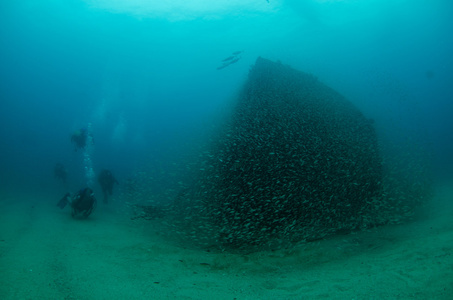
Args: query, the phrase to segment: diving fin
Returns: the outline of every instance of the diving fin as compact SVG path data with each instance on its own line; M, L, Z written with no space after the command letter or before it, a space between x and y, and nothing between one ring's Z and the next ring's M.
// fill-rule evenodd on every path
M61 199L60 200L57 205L59 207L62 209L66 207L65 206L69 203L70 193L66 193L64 197Z

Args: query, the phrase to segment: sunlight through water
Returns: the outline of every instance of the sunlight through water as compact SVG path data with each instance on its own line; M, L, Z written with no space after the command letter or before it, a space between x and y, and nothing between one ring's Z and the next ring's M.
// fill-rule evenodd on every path
M137 17L150 18L156 18L167 19L171 21L176 21L196 19L218 19L225 15L251 14L259 12L271 11L277 7L281 1L251 0L217 0L213 1L201 0L172 0L168 1L154 0L85 0L91 7L105 10L117 13L121 13L133 15Z

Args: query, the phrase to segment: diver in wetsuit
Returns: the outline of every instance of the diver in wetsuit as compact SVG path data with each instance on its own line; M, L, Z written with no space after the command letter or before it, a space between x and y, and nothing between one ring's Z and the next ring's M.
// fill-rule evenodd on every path
M80 130L76 130L71 136L71 142L74 143L75 149L76 152L79 149L83 149L86 147L88 140L89 135L91 138L91 143L93 143L93 139L91 133L90 136L86 128L81 128Z
M59 163L57 163L54 168L54 177L63 181L63 183L66 183L67 176L67 172L63 164Z
M104 196L103 201L104 203L108 203L108 198L109 194L111 196L113 192L113 187L115 183L120 184L118 182L113 175L111 171L105 169L100 172L100 173L98 177L98 181L101 186L103 193Z
M72 214L71 212L72 217L82 216L83 217L87 217L91 214L94 209L96 205L96 199L92 189L87 187L87 188L82 189L78 192L72 197L69 192L59 201L57 205L62 209L69 203L72 209Z

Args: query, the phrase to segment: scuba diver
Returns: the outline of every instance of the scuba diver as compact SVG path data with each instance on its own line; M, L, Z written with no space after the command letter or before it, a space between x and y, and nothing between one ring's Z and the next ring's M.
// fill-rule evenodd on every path
M114 177L111 171L105 169L100 172L100 173L98 177L98 181L101 186L104 196L103 201L104 203L108 203L108 195L112 196L114 183L119 184L119 183Z
M54 177L63 181L63 183L66 183L67 175L67 171L62 163L57 163L54 168Z
M91 214L94 209L96 205L96 200L92 189L87 187L87 188L82 189L73 196L71 197L70 193L66 193L64 197L59 201L57 205L62 209L69 203L73 211L71 213L72 217L76 217L80 215L83 217L87 217Z
M86 147L89 135L87 129L85 128L81 128L80 130L76 130L72 135L71 138L71 142L74 143L75 149L76 152L77 150L78 149L83 149ZM90 135L92 142L92 136Z

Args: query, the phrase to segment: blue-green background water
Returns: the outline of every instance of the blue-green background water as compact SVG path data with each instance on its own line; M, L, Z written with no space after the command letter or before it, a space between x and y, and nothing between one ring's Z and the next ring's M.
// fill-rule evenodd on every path
M174 166L188 164L211 130L230 108L252 65L259 56L291 65L295 69L311 73L352 101L368 117L374 119L381 140L407 152L407 142L426 154L426 164L439 179L446 179L453 171L453 27L453 3L447 0L349 1L283 0L214 1L123 1L97 1L65 0L19 1L3 0L0 5L0 188L6 190L38 188L61 190L51 172L56 162L64 163L69 173L67 189L74 190L86 185L82 151L75 152L70 140L72 132L91 123L95 142L92 158L95 173L109 167L121 182L142 169L156 172L154 183L156 191L169 185L180 176L173 173L185 169ZM243 51L238 62L221 70L216 69L233 51Z

